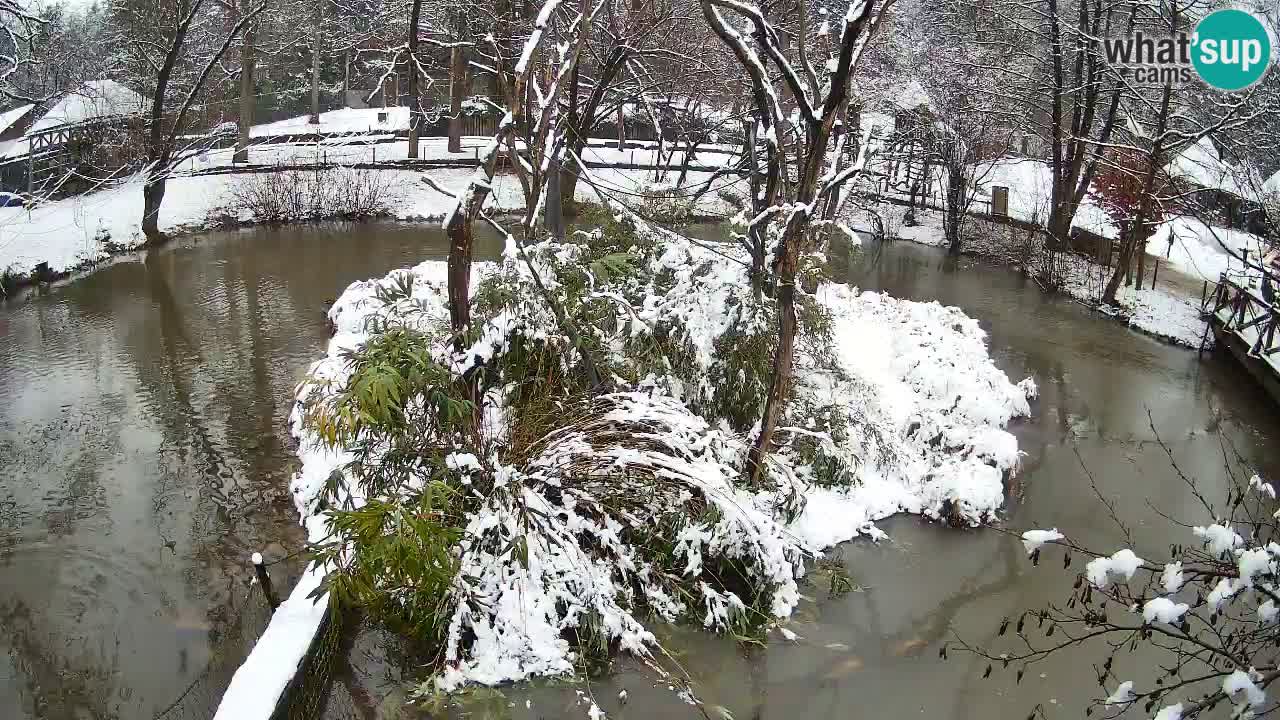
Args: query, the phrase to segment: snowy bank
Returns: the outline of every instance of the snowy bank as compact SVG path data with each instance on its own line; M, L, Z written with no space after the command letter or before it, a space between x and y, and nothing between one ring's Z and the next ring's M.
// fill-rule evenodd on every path
M853 422L840 436L810 427L780 427L783 445L773 454L782 479L772 488L749 492L738 484L749 438L689 410L708 405L717 388L697 378L716 373L715 342L751 312L733 300L733 288L744 287L741 267L706 249L669 236L649 261L670 292L641 291L644 299L621 316L634 319L610 330L593 328L612 349L666 327L689 340L692 375L649 379L593 399L580 418L551 436L541 451L518 466L465 453L450 454L447 472L462 477L459 487L472 488L491 468L498 480L468 522L458 545L462 569L450 593L457 605L444 650L447 662L432 687L448 691L466 683L488 684L572 671L577 654L564 637L583 618L594 618L591 628L625 650L645 656L656 642L634 611L638 603L663 620L691 620L723 631L743 609L743 598L703 582L696 598L680 593L677 577L656 566L628 539L670 519L667 510L704 502L718 510L671 532L680 568L697 578L715 557L737 558L744 571L770 588L762 608L776 621L794 609L805 558L858 535L882 536L872 523L900 511L974 525L994 519L1003 499L1003 477L1018 467L1017 442L1003 427L1014 417L1027 415L1035 383L1014 384L991 362L979 324L955 308L900 300L824 282L812 299L832 318L830 358L803 351L797 361L798 404L820 400ZM313 542L329 536L319 504L333 473L346 471L351 454L327 449L306 423L307 408L325 400L322 388L341 388L353 372L349 352L376 338L371 329L404 324L425 330L445 322L446 264L434 261L350 286L328 312L336 331L325 356L311 367L311 376L326 382L303 385L291 420L303 465L290 487ZM513 337L551 339L556 329L532 306L493 315L472 351L476 357L502 354ZM645 488L661 497L614 516L600 503L608 485L583 484L582 468L624 468L652 479ZM238 692L257 686L266 694L297 665L284 657L270 674L253 658ZM844 460L855 472L844 485L824 482L811 454ZM480 263L473 267L473 286L523 267L510 256L501 263ZM541 246L539 263L556 256L568 268L584 265L578 246ZM643 449L630 449L633 425L650 437ZM589 297L626 304L622 294L601 289ZM516 539L523 544L519 563L506 551ZM410 296L389 304L388 295L407 288ZM500 405L490 422L509 422ZM597 444L601 437L617 437L618 447ZM530 516L516 507L542 508ZM817 437L819 450L801 442ZM312 568L311 582L327 568Z
M1110 317L1121 320L1134 329L1172 343L1188 347L1198 347L1204 338L1205 324L1200 315L1198 296L1192 296L1182 283L1170 282L1162 263L1160 273L1161 280L1154 289L1149 284L1141 290L1122 285L1117 292L1118 307L1100 305L1104 288L1112 270L1076 253L1064 253L1062 257L1062 292ZM945 247L941 213L935 210L923 209L916 211L916 226L901 226L906 207L883 203L877 210L898 239L935 247ZM999 233L984 232L975 228L976 218L969 226L962 248L962 252L1021 268L1028 260L1028 249L1019 243L1011 243ZM1193 244L1188 235L1178 235L1177 247L1184 248L1183 262L1208 270L1227 270L1226 256ZM1152 245L1159 241L1168 250L1169 228L1193 227L1196 222L1184 217L1161 226L1163 234L1153 238ZM873 226L867 210L859 210L849 216L852 224L859 229ZM1198 254L1186 250L1193 247L1202 248ZM1200 224L1205 233L1216 231ZM1038 244L1031 252L1041 252Z
M142 177L136 177L97 192L40 204L32 208L0 207L0 272L28 275L42 262L57 274L76 270L107 258L114 253L140 248L146 243L140 227L143 208ZM255 174L217 174L177 175L169 180L159 219L160 232L171 235L215 228L227 222L250 223L255 219L234 205L234 190L238 184L254 182ZM458 193L466 187L475 171L470 168L436 168L424 171L389 168L351 171L358 173L376 173L387 191L388 218L405 221L436 220L446 217L454 201L422 183L424 172L445 189ZM652 171L605 168L592 171L605 193L626 197L651 188ZM498 175L485 208L495 212L522 210L523 194L514 175ZM255 147L252 154L296 160L309 158L323 152L312 145ZM700 197L694 210L700 216L728 216L733 210L713 189ZM206 169L230 158L230 149L210 159L193 158L183 163L184 168ZM368 162L369 148L351 144L341 150L364 157L327 157L328 161ZM580 201L599 202L599 196L586 181L578 183L576 196ZM710 172L690 172L686 187L696 189L710 180ZM605 161L622 154L602 149L590 156ZM716 179L715 189L732 187L738 179L732 177ZM388 150L382 149L377 157L390 161ZM394 146L404 156L404 142Z
M1196 279L1215 281L1234 264L1237 269L1242 265L1236 257L1244 250L1248 250L1250 257L1257 258L1266 245L1261 237L1247 232L1208 224L1198 218L1180 215L1170 218L1158 226L1146 245L1148 255L1162 258L1182 272ZM980 193L981 199L988 199L991 186L1009 187L1009 215L1017 219L1044 224L1049 214L1052 179L1052 170L1044 161L1030 159L998 161L984 180L986 194ZM1119 232L1108 215L1086 195L1073 220L1074 227L1108 238L1116 238ZM1221 174L1216 174L1211 178L1187 172L1190 167L1200 167L1196 162L1176 169L1204 187L1217 187L1223 182Z

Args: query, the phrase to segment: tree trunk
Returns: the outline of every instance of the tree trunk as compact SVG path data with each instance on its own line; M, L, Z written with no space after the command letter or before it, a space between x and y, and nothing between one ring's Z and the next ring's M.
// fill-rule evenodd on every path
M448 143L448 153L461 153L462 119L462 107L464 98L467 91L466 82L466 65L463 48L454 46L451 50L450 67L450 113Z
M747 164L750 199L753 215L758 215L766 206L765 189L761 182L761 176L756 149L756 122L749 117L742 120L744 142L743 151ZM757 226L750 229L748 233L748 242L751 259L749 277L753 290L757 296L763 292L765 281L766 244L765 232L762 227Z
M579 211L576 199L576 191L580 178L580 169L575 159L568 157L561 163L558 182L559 186L560 208L564 217L575 217ZM581 158L586 143L573 143L573 150L577 158Z
M155 245L164 241L165 235L159 230L158 219L166 189L165 173L167 169L167 162L160 169L150 171L143 189L144 199L144 209L142 223L142 229L149 245Z
M1068 246L1070 237L1070 226L1074 216L1064 202L1053 200L1047 225L1047 243L1050 249L1059 250Z
M958 256L961 250L962 242L960 230L966 209L965 204L965 184L964 169L960 164L952 161L947 168L948 177L947 186L946 206L944 210L944 226L945 234L948 245L948 254L952 256Z
M1126 273L1125 269L1129 266L1130 260L1128 255L1129 243L1127 236L1122 242L1116 266L1105 287L1101 302L1108 305L1117 305L1116 297L1121 283Z
M407 158L419 158L420 108L417 59L418 55L418 29L422 0L413 0L409 21L407 45L408 46L407 83L409 110L409 129Z
M791 281L779 282L776 293L780 313L778 346L775 353L772 369L772 377L761 422L760 432L748 454L746 467L751 488L759 488L763 486L765 460L772 447L774 433L785 406L793 372L793 362L797 324L794 299L795 289L793 271Z
M323 3L317 1L314 6L312 49L311 88L311 115L309 119L310 124L318 125L320 121L320 98L319 91L322 11Z
M447 274L447 281L451 326L455 334L459 337L458 346L462 347L461 334L470 324L469 280L472 261L473 231L473 222L467 221L463 213L455 211L453 222L448 226L449 248Z
M351 52L349 48L345 53L344 58L343 93L342 104L344 107L348 106L348 95L350 90Z
M1145 273L1145 260L1146 256L1145 247L1145 241L1140 245L1134 248L1137 255L1137 272L1135 290L1142 290L1143 280Z
M240 61L240 93L238 138L233 163L248 163L248 146L249 146L253 121L255 99L254 90L254 80L256 61L254 49L254 33L252 25L246 27L242 47Z
M547 183L544 213L544 226L550 234L558 240L563 241L565 233L563 221L561 183L562 175L559 162L553 160L547 171Z
M838 111L837 123L833 129L833 140L836 147L840 150L836 156L833 174L838 176L844 170L844 162L847 152L848 143L853 141L855 155L857 151L856 143L859 136L859 131L857 125L860 116L855 112L854 119L855 125L851 128L846 125L847 113L847 106L842 106ZM833 220L840 203L842 193L838 190L829 196L822 213L822 220L828 223ZM840 140L843 135L846 144L841 145Z

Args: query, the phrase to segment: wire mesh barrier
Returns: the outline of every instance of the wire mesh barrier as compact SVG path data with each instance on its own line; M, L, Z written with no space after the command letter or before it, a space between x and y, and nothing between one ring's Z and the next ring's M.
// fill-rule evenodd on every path
M334 672L343 656L343 627L342 614L332 604L303 661L279 701L274 712L271 716L272 720L314 720L320 717L324 709Z
M254 582L227 613L227 619L213 627L210 635L216 635L216 641L212 644L209 664L169 705L153 715L154 720L207 720L216 708L229 681L242 661L250 652L270 621L271 609L259 585Z

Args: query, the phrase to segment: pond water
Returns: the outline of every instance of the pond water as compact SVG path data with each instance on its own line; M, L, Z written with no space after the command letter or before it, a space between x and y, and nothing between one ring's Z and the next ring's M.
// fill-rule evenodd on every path
M347 283L444 254L443 237L422 227L374 224L257 230L203 235L0 305L0 716L7 718L151 718L182 697L166 717L207 717L265 615L260 596L250 592L247 555L262 548L270 561L287 556L301 540L285 485L294 459L285 423L293 388L328 340L324 309ZM1139 554L1189 539L1146 504L1180 519L1204 522L1197 505L1155 438L1147 412L1184 471L1200 478L1211 498L1225 485L1220 434L1265 473L1280 477L1280 417L1258 389L1228 360L1165 346L1064 299L1047 297L1012 271L898 242L839 265L851 283L909 298L959 305L988 329L995 362L1015 380L1032 375L1042 389L1033 416L1013 428L1026 455L1008 525L1056 527L1104 548L1123 538L1092 493L1084 466L1134 529ZM740 718L904 717L1024 717L1037 702L1075 714L1096 686L1087 654L1048 661L1016 687L1010 679L979 680L986 663L962 655L939 661L936 647L954 631L978 644L991 640L1002 617L1067 596L1072 578L1054 561L1031 567L1016 538L991 531L956 531L904 517L884 522L890 541L849 543L841 550L856 590L834 599L816 582L790 628L800 636L794 644L774 635L768 647L747 650L727 639L674 629L666 639L705 700ZM577 692L591 691L611 717L702 717L644 668L624 660L609 676L588 685L509 688L470 709L493 717L586 717ZM396 717L402 691L376 633L359 633L331 691L326 718ZM299 570L297 559L272 567L283 593Z
M269 561L284 557L303 541L286 484L295 458L286 425L295 384L327 344L326 308L347 284L431 257L442 257L447 247L440 233L406 225L264 229L207 235L182 241L148 255L127 256L98 271L0 304L0 716L8 720L82 718L151 718L186 693L166 717L207 719L266 617L262 595L250 592L248 556L260 549ZM300 565L296 560L271 567L282 592L291 587Z

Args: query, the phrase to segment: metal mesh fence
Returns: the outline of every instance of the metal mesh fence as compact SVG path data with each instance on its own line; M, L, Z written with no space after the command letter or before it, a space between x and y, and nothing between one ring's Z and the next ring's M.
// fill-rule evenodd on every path
M231 678L270 622L271 611L262 590L257 584L252 584L238 603L231 608L227 620L217 627L217 640L212 649L210 662L200 674L180 693L174 701L155 715L153 720L207 720L212 717Z
M331 603L325 618L302 663L272 715L272 720L316 720L324 710L334 672L342 658L344 650L342 639L342 613Z
M261 586L255 582L228 614L228 620L218 628L218 640L212 651L210 663L172 703L154 716L153 720L207 720L213 716L231 679L269 625L272 613ZM343 651L341 614L330 608L303 661L271 714L272 720L316 720L323 712L334 670L342 659ZM293 585L285 582L284 566L278 566L278 571L272 573L279 592ZM272 700L263 698L265 704Z

